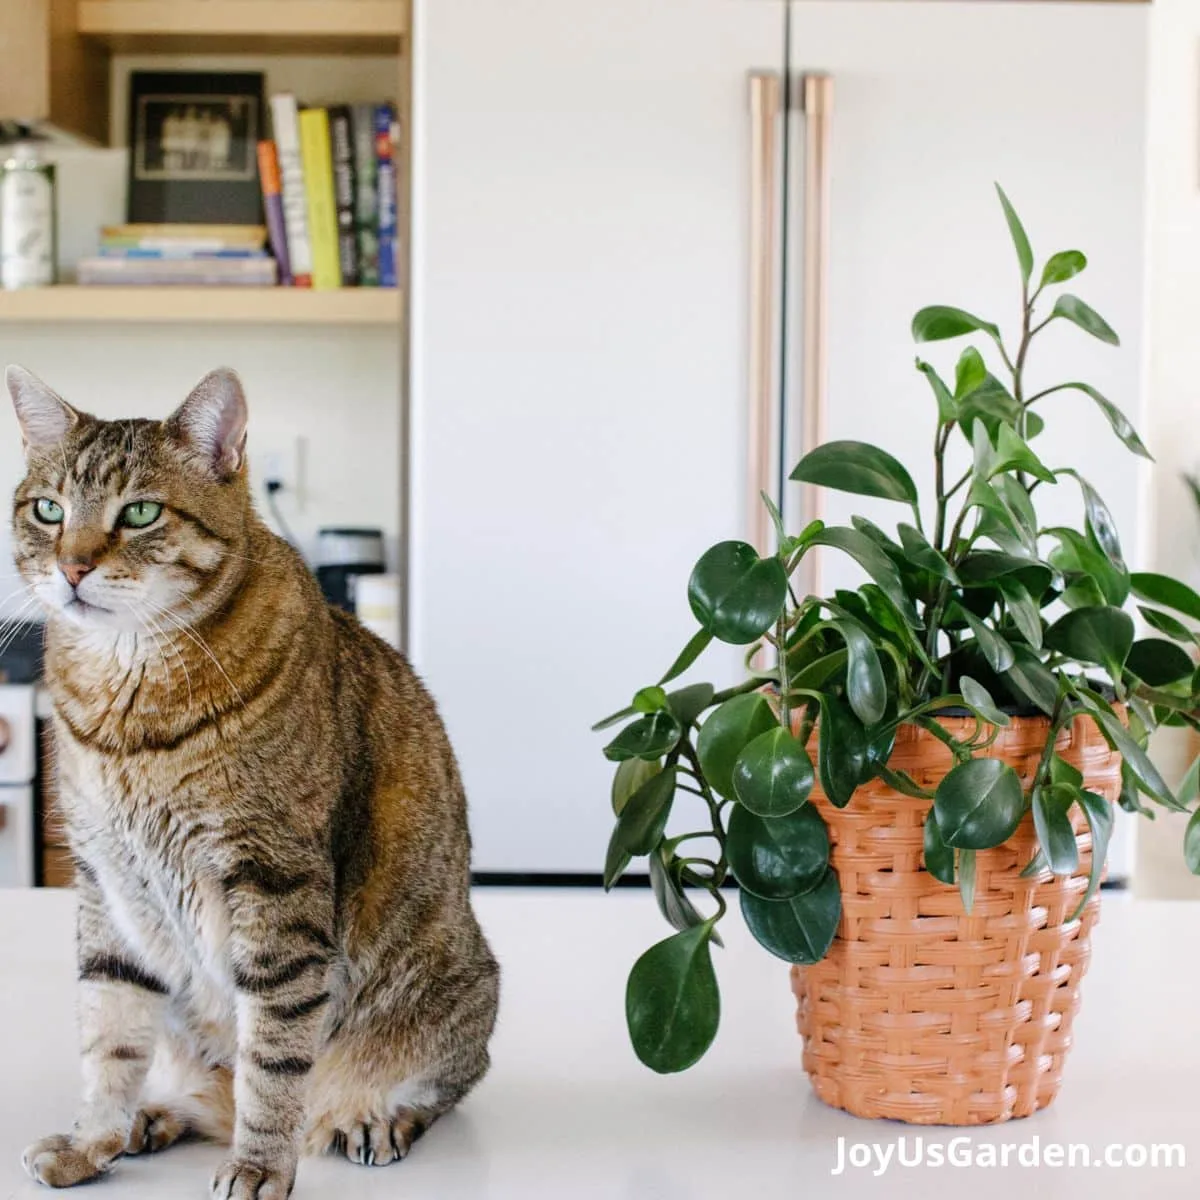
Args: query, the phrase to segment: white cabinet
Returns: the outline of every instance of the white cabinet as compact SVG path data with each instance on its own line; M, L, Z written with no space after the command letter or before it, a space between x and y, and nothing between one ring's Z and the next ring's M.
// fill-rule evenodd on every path
M743 529L749 133L747 70L783 66L783 6L768 0L428 0L416 12L413 332L411 654L441 705L460 758L470 800L478 871L600 871L611 822L607 799L610 770L588 725L664 670L693 628L684 590L694 558L711 543ZM739 659L728 657L719 670L731 676Z

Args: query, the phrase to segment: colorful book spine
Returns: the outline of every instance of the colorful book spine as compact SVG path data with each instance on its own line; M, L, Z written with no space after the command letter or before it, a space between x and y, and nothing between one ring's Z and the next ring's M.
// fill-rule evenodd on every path
M257 150L259 173L271 248L278 266L280 283L288 286L291 282L289 260L277 149L274 141L265 140L258 143Z
M359 282L359 271L357 241L355 230L355 191L354 158L350 108L344 104L328 109L334 189L337 219L338 253L342 286L357 286Z
M321 108L307 108L299 111L299 127L303 173L307 203L307 218L312 257L312 287L323 290L336 289L341 285L338 245L338 225L334 186L328 111Z
M374 104L354 105L352 116L355 157L355 225L358 249L359 280L360 286L379 286L378 232L377 227L377 168L374 139Z
M270 100L281 183L281 191L290 269L294 286L312 287L312 252L308 229L306 185L300 144L298 111L295 96L281 92Z
M377 167L379 280L382 287L398 287L396 258L397 224L397 182L393 127L396 115L390 103L375 107L375 143Z

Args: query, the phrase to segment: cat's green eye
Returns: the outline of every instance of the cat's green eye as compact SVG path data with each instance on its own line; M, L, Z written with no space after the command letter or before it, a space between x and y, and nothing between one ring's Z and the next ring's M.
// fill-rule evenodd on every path
M52 525L61 524L64 519L64 508L57 502L47 498L40 498L35 500L33 508L36 519L42 523Z
M161 503L143 500L128 504L122 509L118 523L126 527L137 529L144 528L154 523L160 515L163 507Z

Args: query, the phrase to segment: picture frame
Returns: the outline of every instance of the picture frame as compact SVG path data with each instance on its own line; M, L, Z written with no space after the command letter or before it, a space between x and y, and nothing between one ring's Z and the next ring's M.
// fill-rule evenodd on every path
M221 73L134 71L130 77L128 109L128 222L135 224L261 224L262 204L256 157L257 142L265 135L264 77L262 73L242 72Z

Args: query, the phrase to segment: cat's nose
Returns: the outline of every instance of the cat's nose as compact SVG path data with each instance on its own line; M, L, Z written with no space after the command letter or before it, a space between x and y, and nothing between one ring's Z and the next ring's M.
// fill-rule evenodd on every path
M73 588L77 588L82 579L93 570L95 564L88 562L76 562L60 563L60 570L68 582Z

